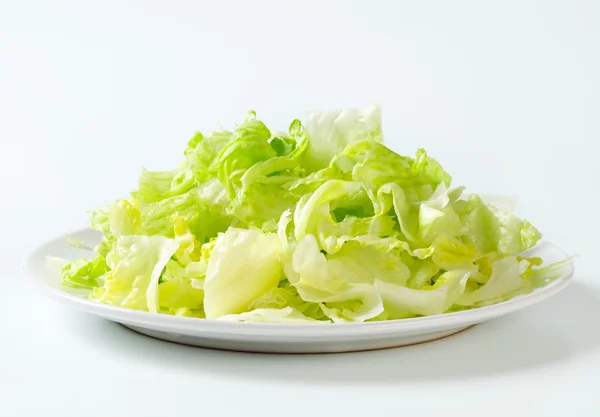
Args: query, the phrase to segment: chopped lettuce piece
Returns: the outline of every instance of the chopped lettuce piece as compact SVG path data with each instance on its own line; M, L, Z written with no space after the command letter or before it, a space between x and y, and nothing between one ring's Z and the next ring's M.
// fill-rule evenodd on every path
M69 287L76 288L84 288L91 289L100 285L101 280L104 275L109 269L104 256L99 255L91 261L84 259L75 260L67 264L62 267L62 284Z
M285 307L280 309L270 308L259 308L245 313L225 315L218 318L218 320L244 322L260 322L283 323L322 323L304 315L300 312L290 307Z
M419 289L414 289L381 281L376 281L375 286L377 290L381 295L383 299L390 318L401 318L410 317L416 315L432 315L444 313L454 304L464 291L468 278L475 270L463 270L460 269L448 271L441 275L432 286L424 286Z
M381 118L381 111L379 106L375 105L361 109L349 109L326 111L319 111L309 112L306 117L306 128L309 140L307 152L303 165L311 172L327 167L332 158L343 151L346 145L363 140L382 141Z
M164 267L175 252L178 246L176 241L162 236L122 236L117 240L113 249L108 253L106 261L110 269L106 274L103 286L94 288L91 298L106 303L130 308L155 312L159 311L158 302L158 291L159 279Z
M277 286L280 280L282 267L280 261L281 243L276 233L265 233L257 229L248 230L235 228L231 228L219 235L210 253L204 286L205 296L204 307L207 318L216 318L224 315L241 313L245 311L250 303L263 293Z
M490 204L485 204L478 195L471 195L460 213L461 220L467 230L463 237L465 241L474 245L477 250L483 253L497 251L504 254L514 255L528 249L537 243L541 237L541 233L527 221L521 219Z
M492 265L492 272L490 278L485 284L471 292L467 292L461 295L456 302L458 305L469 306L479 302L494 299L521 288L522 281L521 272L519 268L520 264L515 256L511 256L495 261Z

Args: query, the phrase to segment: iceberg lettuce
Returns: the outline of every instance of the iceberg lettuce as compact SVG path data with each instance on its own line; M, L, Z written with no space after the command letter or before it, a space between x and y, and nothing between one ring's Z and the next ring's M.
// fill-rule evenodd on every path
M384 145L380 107L309 112L304 121L292 120L287 132L272 131L250 111L243 122L231 130L195 134L187 143L182 164L169 172L142 170L137 191L91 213L90 226L104 234L95 258L59 262L65 286L89 291L90 298L104 303L157 313L247 322L309 323L314 322L360 322L432 315L500 302L549 283L558 265L539 269L541 260L519 255L536 244L542 235L532 224L474 194L463 196L464 187L452 187L452 178L437 161L420 148L412 157L398 154Z

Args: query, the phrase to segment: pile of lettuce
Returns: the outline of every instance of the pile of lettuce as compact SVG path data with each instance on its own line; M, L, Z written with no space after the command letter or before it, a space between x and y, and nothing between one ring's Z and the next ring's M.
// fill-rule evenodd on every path
M95 248L96 258L71 261L62 267L62 281L65 286L89 290L89 298L103 303L150 312L215 319L274 322L359 322L433 315L498 303L546 284L535 267L541 265L541 258L524 258L518 254L536 244L542 235L528 222L485 202L475 194L463 198L463 187L451 188L451 176L421 148L414 157L401 156L383 145L379 106L374 107L309 113L304 122L293 120L287 133L271 131L252 112L232 131L198 133L189 141L182 165L172 171L160 172L142 171L137 192L91 213L91 227L103 233L102 242Z

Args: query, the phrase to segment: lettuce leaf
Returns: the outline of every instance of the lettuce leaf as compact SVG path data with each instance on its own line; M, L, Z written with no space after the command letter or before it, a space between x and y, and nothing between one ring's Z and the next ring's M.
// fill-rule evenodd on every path
M277 286L281 278L281 264L280 260L281 244L276 233L265 233L257 229L248 230L235 228L231 228L219 235L211 251L207 269L204 287L205 294L204 307L207 318L216 318L224 315L241 313L245 311L250 303L266 291Z
M346 145L363 140L382 141L381 118L381 111L378 105L361 109L345 109L341 110L309 112L306 117L305 124L309 140L307 152L303 164L310 173L328 166L333 157L343 151Z
M306 150L308 142L307 136L299 120L294 120L289 127L289 135L272 138L269 144L279 150L278 156L259 162L247 169L240 179L241 187L238 191L236 196L227 209L227 213L249 226L260 227L264 230L275 230L277 221L284 211L292 209L300 199L301 195L293 191L287 186L304 177L305 171L300 166L300 160ZM274 143L284 143L287 148L283 149L284 144L274 145Z
M159 311L158 300L158 283L163 269L176 250L178 246L175 240L160 236L121 236L116 242L114 247L108 254L106 260L107 264L110 269L106 274L103 286L94 288L90 298L103 302L124 307L155 312Z
M99 286L104 275L109 269L105 257L100 255L90 261L83 259L75 260L64 265L61 270L62 276L62 285L69 287L90 289Z
M389 264L382 261L380 265L372 264L361 264L362 269L351 271L352 266L347 261L362 251L357 247L328 260L321 252L313 235L307 235L297 246L293 254L292 263L287 265L285 270L289 280L296 288L302 299L309 302L318 302L326 316L335 322L350 321L364 321L375 317L383 312L382 300L375 290L373 282L376 277L387 278L393 280L403 280L402 273L408 274L401 262L393 263L391 257L385 259ZM360 255L367 257L372 251L368 253L364 252ZM374 270L376 275L371 274Z
M300 312L290 307L285 307L280 309L270 308L259 308L248 312L237 314L232 314L219 317L219 320L243 322L260 322L283 323L321 323L318 321L310 318L304 315Z
M467 202L462 207L460 213L461 221L467 230L463 237L464 241L474 245L477 250L484 253L497 251L504 254L513 255L533 247L541 237L541 233L527 221L521 219L490 204L485 204L478 195L471 195Z
M377 290L381 295L383 299L390 318L403 318L418 315L432 315L444 313L454 304L464 291L468 279L475 270L462 270L458 269L445 272L436 280L435 284L430 286L426 285L418 289L414 289L381 281L376 281L375 286Z

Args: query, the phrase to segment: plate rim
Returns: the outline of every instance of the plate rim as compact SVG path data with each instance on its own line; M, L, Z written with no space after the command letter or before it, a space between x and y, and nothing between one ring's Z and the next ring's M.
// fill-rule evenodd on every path
M67 235L100 233L87 227L48 240L38 245L28 253L22 265L26 278L46 297L70 306L114 321L149 327L195 334L203 332L225 336L229 335L246 336L299 336L304 337L380 335L384 334L411 333L471 325L511 313L526 308L550 298L568 286L572 280L575 269L573 260L558 246L548 241L541 241L533 249L546 247L560 253L563 259L567 259L565 271L551 283L528 294L521 295L500 303L468 310L421 317L358 323L286 323L240 322L160 314L105 304L74 295L53 286L37 276L35 265L45 261L44 249L57 244Z

